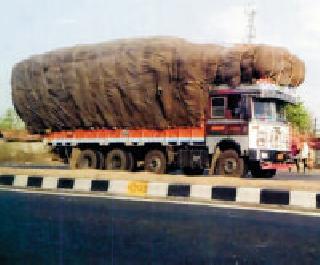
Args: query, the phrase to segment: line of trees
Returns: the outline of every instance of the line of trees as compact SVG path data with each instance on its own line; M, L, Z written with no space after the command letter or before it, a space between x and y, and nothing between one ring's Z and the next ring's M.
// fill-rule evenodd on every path
M293 125L293 127L302 133L307 133L311 131L312 129L312 118L310 114L306 108L303 104L304 103L300 103L296 105L294 105L290 104L286 105L285 110L287 120Z
M24 123L17 114L14 108L8 108L5 113L5 114L0 117L0 130L23 130L25 129L25 125Z

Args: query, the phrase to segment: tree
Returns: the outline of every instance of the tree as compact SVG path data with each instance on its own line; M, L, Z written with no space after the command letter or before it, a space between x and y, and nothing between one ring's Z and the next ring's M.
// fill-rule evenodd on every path
M24 123L17 114L15 110L12 108L10 108L6 110L5 114L1 117L0 118L0 130L21 130L25 129L25 125Z
M285 109L286 115L287 120L297 129L301 132L307 132L311 130L312 125L312 121L310 113L308 111L302 103L300 103L295 105L291 104L286 105Z

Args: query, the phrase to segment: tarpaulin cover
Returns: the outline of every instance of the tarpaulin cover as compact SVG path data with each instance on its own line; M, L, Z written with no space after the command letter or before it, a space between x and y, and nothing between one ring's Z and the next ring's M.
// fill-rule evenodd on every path
M60 49L40 55L33 56L15 65L12 72L12 96L14 105L18 113L25 122L29 130L34 132L46 129L57 130L82 128L154 128L161 129L179 126L199 126L202 120L208 103L208 85L226 84L234 88L241 83L255 83L257 79L266 78L280 85L299 86L304 80L304 63L285 48L274 47L263 45L238 45L227 47L211 44L194 44L178 38L160 37L159 38L127 39L92 45L84 45Z

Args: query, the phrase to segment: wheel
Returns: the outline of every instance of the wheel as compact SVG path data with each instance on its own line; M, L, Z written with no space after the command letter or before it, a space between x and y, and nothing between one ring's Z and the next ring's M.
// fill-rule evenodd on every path
M135 171L136 169L136 162L132 153L133 152L127 152L127 170L130 171Z
M162 151L158 150L152 150L148 152L145 157L145 170L159 174L164 174L166 171L166 160L165 156Z
M244 162L242 158L240 158L237 152L233 150L226 150L221 153L219 157L217 162L216 173L219 175L235 176L236 175L240 176L240 177L244 175Z
M185 175L203 175L204 171L204 169L202 168L194 168L186 167L182 169L184 170L183 171Z
M276 169L269 169L267 170L263 170L264 172L264 174L263 174L265 178L273 178L276 174Z
M73 152L71 160L72 160L70 164L72 169L97 169L98 165L98 161L97 154L94 150L87 149L85 150L80 150L78 149Z
M107 153L105 160L105 168L108 170L127 170L128 166L128 159L127 154L124 150L118 149L113 149Z
M260 163L257 161L251 161L249 164L249 169L253 178L273 178L276 173L276 169L262 169Z

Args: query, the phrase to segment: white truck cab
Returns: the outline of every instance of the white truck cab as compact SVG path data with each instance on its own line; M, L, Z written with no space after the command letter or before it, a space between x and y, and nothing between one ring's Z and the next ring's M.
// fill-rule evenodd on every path
M290 128L288 122L286 121L284 108L286 104L295 104L297 99L294 93L293 89L277 86L273 84L263 83L252 85L242 85L236 88L230 88L223 86L213 88L210 92L210 109L207 121L207 126L206 143L209 150L209 154L214 154L217 145L223 153L231 149L233 152L229 151L229 156L220 156L218 160L217 174L239 173L245 175L247 170L251 171L252 176L271 177L276 173L277 168L284 165L290 152ZM235 153L239 156L237 160Z

